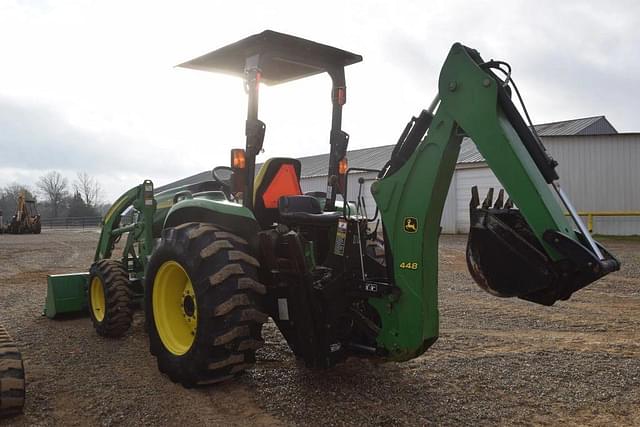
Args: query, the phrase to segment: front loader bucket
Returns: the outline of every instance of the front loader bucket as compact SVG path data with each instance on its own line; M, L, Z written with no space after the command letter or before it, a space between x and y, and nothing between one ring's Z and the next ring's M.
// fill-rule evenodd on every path
M606 259L600 260L581 242L577 242L554 230L548 230L544 235L545 242L567 257L559 262L550 259L541 243L534 234L519 210L514 208L510 200L503 201L503 189L493 204L493 189L490 189L484 202L480 205L477 188L473 186L470 207L470 228L466 254L468 268L476 283L484 290L496 296L505 297L517 297L544 305L551 305L560 299L568 299L572 293L586 286L601 277L620 268L619 262L603 248L599 246Z
M88 303L87 300L87 293L89 273L76 273L70 274L49 275L47 278L48 283L44 314L48 317L52 319L61 314L72 313L87 312Z

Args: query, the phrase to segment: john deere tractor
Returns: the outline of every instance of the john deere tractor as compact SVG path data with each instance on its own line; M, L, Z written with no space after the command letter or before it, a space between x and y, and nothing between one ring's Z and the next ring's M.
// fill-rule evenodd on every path
M214 167L211 179L157 193L147 180L118 199L105 216L99 244L89 273L50 277L47 314L52 317L61 312L80 309L86 301L96 332L107 337L121 337L130 326L135 303L143 305L152 355L156 357L160 371L187 387L231 379L255 363L255 351L262 346L261 325L271 317L296 355L312 368L328 368L351 355L402 362L423 354L438 338L438 244L442 211L463 136L471 137L508 193L481 199L474 189L470 208L471 228L467 250L468 267L475 281L491 294L549 306L620 267L619 262L590 236L558 183L557 163L548 155L530 123L523 119L511 100L513 92L519 97L508 63L483 60L477 51L456 42L441 69L438 94L428 108L410 120L371 190L377 205L375 216L367 218L361 197L347 193L350 170L346 158L349 135L342 130L342 109L346 101L345 67L363 60L360 55L277 32L264 31L180 65L187 68L231 74L243 78L248 97L245 148L231 150L231 165ZM292 158L271 158L255 174L256 156L262 149L266 127L257 114L260 84L276 85L326 72L331 79L332 119L326 193L303 194L300 185L301 162ZM127 241L116 244L124 234Z

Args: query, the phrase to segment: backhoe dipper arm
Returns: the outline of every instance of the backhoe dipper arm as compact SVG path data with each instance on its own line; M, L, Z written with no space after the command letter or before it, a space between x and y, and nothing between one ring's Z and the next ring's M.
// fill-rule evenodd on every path
M481 287L497 296L515 296L549 306L559 299L567 299L572 293L611 271L619 269L619 264L603 247L597 246L604 254L601 260L589 246L585 236L576 231L565 216L549 184L555 180L555 162L546 155L544 148L527 127L508 97L503 81L485 67L478 53L460 44L454 44L442 68L439 80L439 105L433 104L428 113L435 111L426 135L400 167L391 169L372 186L372 192L380 210L387 238L386 251L391 251L389 273L402 295L396 300L378 298L369 300L380 314L382 326L377 343L387 350L393 360L404 360L420 355L438 337L437 279L438 275L438 243L442 212L463 136L471 138L519 210L503 206L501 198L494 207L489 199L478 209L479 199L474 197L471 204L471 227L467 255L470 272Z

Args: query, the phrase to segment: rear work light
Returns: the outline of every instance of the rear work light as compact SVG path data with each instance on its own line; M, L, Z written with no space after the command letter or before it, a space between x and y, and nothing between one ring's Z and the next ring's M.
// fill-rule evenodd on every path
M338 170L339 175L345 175L348 169L348 159L345 157L339 161Z
M243 149L232 149L231 152L231 165L232 169L244 169L246 166L246 161L245 150Z

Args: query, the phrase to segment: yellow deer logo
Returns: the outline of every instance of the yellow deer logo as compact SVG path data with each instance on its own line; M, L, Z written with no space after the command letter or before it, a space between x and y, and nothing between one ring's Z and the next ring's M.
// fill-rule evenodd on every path
M418 223L416 218L414 217L405 217L404 222L404 231L408 233L416 233L418 229Z

